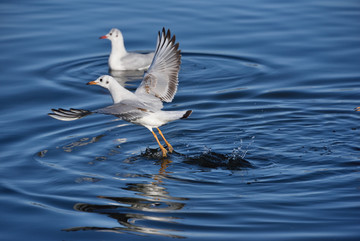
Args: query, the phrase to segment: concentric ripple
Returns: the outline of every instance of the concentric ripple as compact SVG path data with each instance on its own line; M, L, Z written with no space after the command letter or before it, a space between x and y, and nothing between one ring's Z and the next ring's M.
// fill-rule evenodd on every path
M50 146L45 147L34 156L35 160L45 168L63 171L65 176L71 176L73 182L88 189L94 198L75 202L73 206L74 210L85 213L96 213L106 217L108 223L115 221L117 225L105 225L95 219L90 221L91 225L78 223L64 228L65 231L102 231L118 233L128 233L147 234L181 238L187 237L180 231L192 222L187 217L199 220L198 216L188 212L186 206L189 201L188 196L174 192L168 185L177 186L180 190L188 185L201 185L207 187L227 184L220 173L235 173L242 170L250 170L257 166L250 160L244 160L250 145L243 149L239 139L239 132L234 132L224 140L216 144L212 138L216 138L217 134L210 131L212 125L204 125L212 114L220 115L229 108L219 108L223 102L232 98L230 93L239 93L243 85L248 84L268 71L269 67L249 58L215 54L183 52L178 91L173 103L163 105L169 110L182 109L194 109L194 115L188 120L174 122L162 127L163 131L176 150L168 159L162 159L158 148L154 149L147 147L156 145L150 133L144 128L120 122L113 122L114 118L107 116L95 115L57 127L57 131L52 132ZM70 88L75 92L80 88L88 96L93 96L97 89L83 87L83 82L96 78L101 74L108 73L106 56L98 56L85 59L74 60L47 67L46 74L59 80L59 90ZM114 72L119 81L129 82L141 79L143 72ZM98 89L103 95L94 97L92 101L109 105L109 95L102 89ZM90 106L88 97L83 100L77 98L77 106ZM212 179L201 173L215 171ZM131 89L135 89L138 81L126 86ZM97 186L99 191L93 192L93 186ZM207 216L206 212L199 211L199 214ZM228 149L218 149L218 144ZM168 171L169 168L175 168L176 172ZM249 143L253 143L253 137L249 137ZM198 135L194 136L191 130L195 130ZM193 90L203 90L198 94ZM188 146L189 138L193 138ZM219 102L219 96L224 99ZM205 135L208 141L204 141ZM120 185L120 189L114 187Z

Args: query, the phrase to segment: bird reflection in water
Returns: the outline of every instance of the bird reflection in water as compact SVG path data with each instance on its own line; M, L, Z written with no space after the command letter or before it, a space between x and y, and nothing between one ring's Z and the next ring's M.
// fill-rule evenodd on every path
M132 83L129 85L134 85L134 89L138 88L137 87L137 84L141 81L144 75L145 71L143 70L133 70L119 71L109 70L109 74L114 78L124 87L128 88L127 84Z
M78 211L103 214L117 221L121 225L118 227L98 227L94 226L90 227L77 227L65 229L63 231L82 231L91 230L121 233L136 233L166 236L176 238L185 238L182 236L174 234L181 231L171 227L173 227L178 223L175 221L181 218L173 216L176 210L181 210L185 205L186 198L176 197L172 197L164 186L164 181L169 173L165 170L172 161L168 159L162 159L160 163L159 173L151 176L152 181L147 183L128 183L121 189L133 192L140 197L122 197L98 196L99 199L110 200L111 204L100 205L94 204L80 203L74 204L74 209ZM168 228L156 228L160 226Z
M75 141L64 146L61 148L66 152L72 152L75 148L84 146L97 142L103 137L106 135L102 134L95 137L90 138L88 137L84 137L79 140Z

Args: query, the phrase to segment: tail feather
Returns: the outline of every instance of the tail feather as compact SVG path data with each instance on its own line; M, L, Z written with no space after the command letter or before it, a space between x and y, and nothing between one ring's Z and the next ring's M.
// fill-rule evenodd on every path
M188 110L186 111L161 111L161 116L159 116L159 118L167 123L168 122L174 121L180 119L185 119L189 117L192 112L192 110Z
M192 110L187 110L186 113L179 119L185 119L189 117L192 113Z
M66 110L61 108L57 109L52 109L53 113L48 113L49 116L56 119L63 121L71 121L79 119L91 114L92 112L87 110L70 108L70 110Z

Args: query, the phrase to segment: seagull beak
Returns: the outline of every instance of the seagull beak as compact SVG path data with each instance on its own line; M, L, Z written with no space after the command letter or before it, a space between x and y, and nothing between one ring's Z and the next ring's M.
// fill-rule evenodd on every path
M94 81L91 81L86 84L88 85L96 85L98 84Z
M100 39L107 39L107 36L105 35L100 37L98 38Z

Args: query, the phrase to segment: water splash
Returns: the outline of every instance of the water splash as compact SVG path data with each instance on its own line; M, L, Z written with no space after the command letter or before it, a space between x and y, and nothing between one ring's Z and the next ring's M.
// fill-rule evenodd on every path
M173 153L169 155L168 159L177 158L181 158L183 163L194 165L197 165L208 168L222 168L230 170L238 170L246 168L250 168L253 167L250 162L242 158L243 154L235 154L234 151L231 153L221 154L223 153L218 153L207 147L204 147L204 151L198 155L190 155L182 154L178 152L174 151ZM163 159L161 150L158 148L154 149L150 148L146 148L145 152L142 152L140 156L131 158L132 162L141 157L145 157L149 159Z
M234 148L232 154L234 157L239 156L243 159L244 159L250 147L253 143L255 138L255 136L252 136L250 140L250 141L245 148L244 150L243 147L243 139L240 139L240 145L236 148Z
M188 164L196 164L203 167L212 168L224 168L230 170L238 170L252 167L252 164L246 160L241 157L241 155L235 154L233 152L229 154L225 154L219 153L210 150L205 151L201 154L196 156L186 156L186 160L184 162Z
M211 168L224 168L230 170L236 170L253 167L253 165L248 161L244 159L250 147L254 141L255 137L256 136L252 136L249 143L243 149L243 141L244 140L240 139L240 145L233 149L231 153L226 153L224 154L215 152L209 147L205 146L203 153L197 156L187 156L187 160L185 162L190 164L190 163L194 164L195 163L201 166Z

